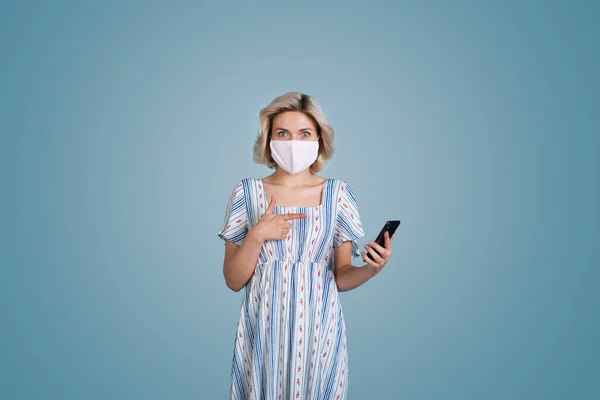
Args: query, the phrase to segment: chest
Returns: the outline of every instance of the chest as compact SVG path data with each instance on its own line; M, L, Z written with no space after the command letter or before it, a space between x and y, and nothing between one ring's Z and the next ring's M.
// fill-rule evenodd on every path
M275 197L277 206L290 208L293 207L318 207L323 203L324 191L324 184L299 188L290 188L278 185L264 183L264 192L268 204L271 196Z

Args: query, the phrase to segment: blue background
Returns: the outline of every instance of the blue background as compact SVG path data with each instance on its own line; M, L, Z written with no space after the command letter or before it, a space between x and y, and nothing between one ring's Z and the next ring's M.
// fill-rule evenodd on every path
M600 373L598 164L599 138L599 5L582 1L333 3L103 2L3 2L0 8L1 254L0 397L4 399L222 399L228 396L231 359L241 296L226 289L222 275L223 244L217 237L229 195L241 177L268 175L271 170L252 163L251 150L258 128L258 111L278 95L295 89L317 97L336 132L336 154L323 175L346 179L355 188L368 240L376 235L386 218L403 220L394 242L394 256L380 276L342 297L348 329L351 368L350 399L600 399Z

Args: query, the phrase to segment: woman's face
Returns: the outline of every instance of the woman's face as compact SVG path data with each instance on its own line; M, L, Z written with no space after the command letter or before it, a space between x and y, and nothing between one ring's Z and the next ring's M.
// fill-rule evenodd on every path
M315 124L312 119L302 112L296 111L286 111L275 116L273 120L272 127L271 140L299 140L316 141L318 140L317 129Z

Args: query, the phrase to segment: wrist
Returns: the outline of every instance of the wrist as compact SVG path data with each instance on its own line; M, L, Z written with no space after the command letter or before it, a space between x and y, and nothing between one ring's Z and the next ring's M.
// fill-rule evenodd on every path
M263 236L259 227L255 226L251 228L250 228L248 232L247 236L250 240L255 242L259 244L263 244L264 240Z
M368 264L363 265L363 269L365 269L367 274L369 278L372 278L376 276L377 275L379 271Z

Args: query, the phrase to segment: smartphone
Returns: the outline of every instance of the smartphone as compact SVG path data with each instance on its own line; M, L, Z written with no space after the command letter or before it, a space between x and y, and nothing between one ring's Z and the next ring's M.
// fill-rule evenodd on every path
M384 246L384 235L386 231L389 232L390 239L393 236L396 230L399 226L401 222L402 221L396 220L391 220L386 222L380 232L376 238L374 242L380 245L380 246ZM367 256L372 260L374 260L370 253L366 252ZM375 248L373 250L376 252Z

